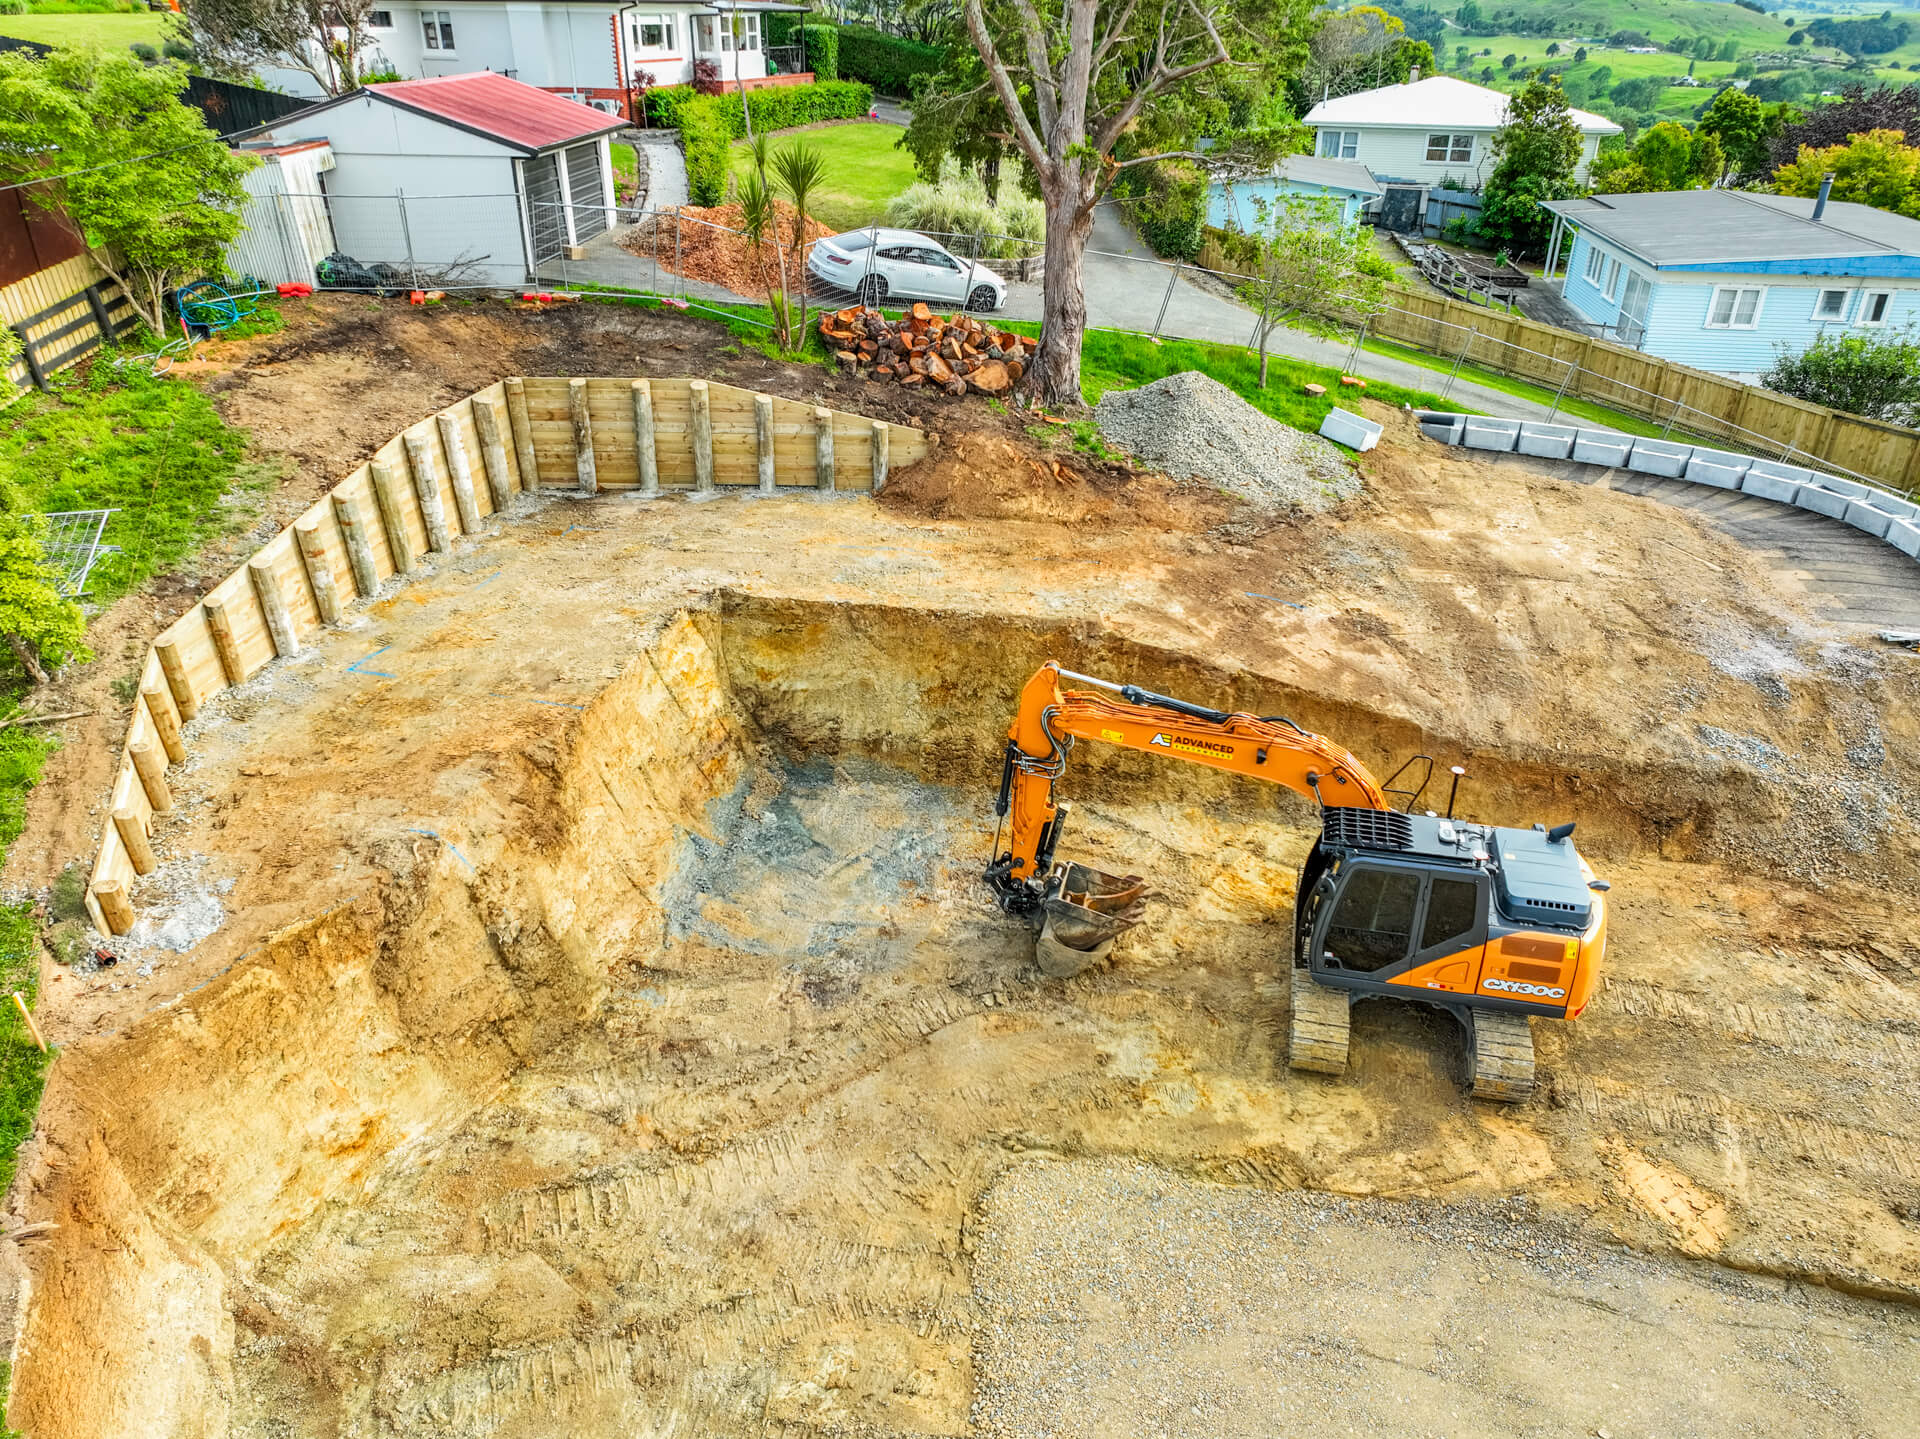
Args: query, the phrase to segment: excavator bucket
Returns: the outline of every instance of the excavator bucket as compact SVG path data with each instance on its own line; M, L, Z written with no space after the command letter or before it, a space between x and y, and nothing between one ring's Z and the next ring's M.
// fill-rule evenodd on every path
M1143 920L1148 883L1138 875L1113 875L1076 863L1065 863L1058 868L1042 906L1047 931L1055 941L1073 950L1092 951Z

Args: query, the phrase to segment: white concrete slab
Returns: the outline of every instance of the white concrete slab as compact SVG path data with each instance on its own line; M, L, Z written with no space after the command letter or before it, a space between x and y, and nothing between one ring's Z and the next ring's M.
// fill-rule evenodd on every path
M1516 449L1518 453L1544 458L1565 459L1570 457L1575 439L1579 432L1577 427L1527 421L1521 424Z
M1682 476L1693 447L1675 442L1649 439L1636 439L1627 461L1627 468L1640 473L1677 478Z
M1464 430L1464 442L1467 447L1484 450L1509 452L1513 450L1521 428L1521 421L1494 417L1470 416L1466 419Z
M1375 446L1383 433L1384 426L1336 406L1326 416L1319 430L1320 435L1356 451L1370 450Z
M1602 430L1583 429L1577 431L1572 458L1578 462L1615 467L1625 465L1632 450L1633 437L1622 433Z

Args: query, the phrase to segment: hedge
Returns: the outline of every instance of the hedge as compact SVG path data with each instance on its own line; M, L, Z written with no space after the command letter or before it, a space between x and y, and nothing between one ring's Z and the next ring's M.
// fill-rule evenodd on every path
M770 12L762 16L766 45L783 47L804 43L807 63L817 82L830 82L840 78L838 64L838 29L827 24L802 24L803 16ZM804 27L804 42L800 35Z
M1123 202L1123 208L1149 246L1162 257L1184 261L1193 260L1200 250L1209 186L1207 174L1184 160L1166 160L1122 170L1113 188Z
M717 95L699 95L686 85L649 90L647 97L649 113L655 123L679 129L686 158L690 203L706 208L724 203L729 169L729 146L746 133L738 91ZM756 134L829 120L863 117L872 105L872 90L865 84L839 81L748 90L747 105Z
M915 74L939 72L950 58L945 49L900 39L866 27L842 26L838 36L838 74L865 82L881 93L905 97L911 94L910 79Z

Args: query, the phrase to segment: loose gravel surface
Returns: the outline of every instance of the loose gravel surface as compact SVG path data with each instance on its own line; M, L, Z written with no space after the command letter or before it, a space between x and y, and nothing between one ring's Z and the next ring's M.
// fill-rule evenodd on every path
M976 1354L975 1435L1026 1439L1364 1435L1903 1435L1920 1431L1920 1316L1909 1309L1685 1261L1664 1262L1586 1241L1541 1218L1526 1200L1462 1204L1353 1200L1205 1184L1136 1162L1035 1160L1004 1173L987 1197L974 1276L983 1319Z
M1096 422L1106 439L1173 477L1207 480L1266 509L1321 512L1359 492L1360 479L1342 452L1330 442L1275 421L1208 376L1191 370L1133 390L1107 392L1096 406Z

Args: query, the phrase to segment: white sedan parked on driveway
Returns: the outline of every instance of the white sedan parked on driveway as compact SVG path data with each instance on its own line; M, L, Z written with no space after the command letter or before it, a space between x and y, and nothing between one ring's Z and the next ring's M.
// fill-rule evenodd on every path
M1006 295L1006 281L976 261L956 257L938 243L917 232L879 228L853 231L813 243L808 267L813 279L832 289L853 292L864 304L875 307L891 301L924 301L961 306L973 311L998 310Z

